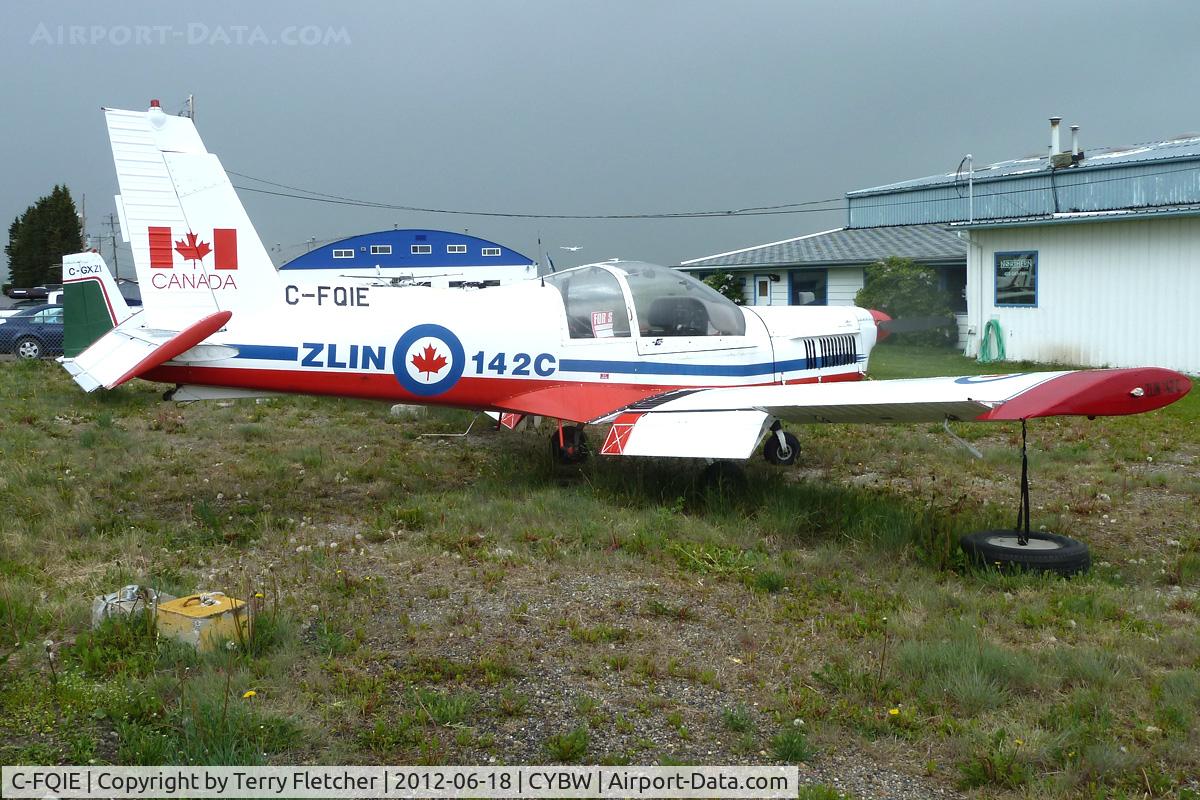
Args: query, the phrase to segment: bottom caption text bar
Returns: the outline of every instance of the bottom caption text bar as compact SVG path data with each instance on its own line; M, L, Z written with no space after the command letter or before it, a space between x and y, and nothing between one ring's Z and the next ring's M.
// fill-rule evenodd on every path
M0 783L0 797L11 798L461 798L559 797L564 798L795 798L798 786L798 770L792 766L748 767L724 766L671 767L628 766L624 767L219 767L34 767L4 766Z

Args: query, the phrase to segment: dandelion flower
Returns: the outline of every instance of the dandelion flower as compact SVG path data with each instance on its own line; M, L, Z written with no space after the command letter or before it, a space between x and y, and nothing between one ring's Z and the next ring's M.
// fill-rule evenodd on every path
M254 594L255 599L263 599L265 596L263 592L259 591Z
M894 708L889 709L888 714L891 716L899 716L900 712L899 708L892 707Z
M255 690L251 689L244 692L242 696L243 699L250 699L255 698L257 694Z

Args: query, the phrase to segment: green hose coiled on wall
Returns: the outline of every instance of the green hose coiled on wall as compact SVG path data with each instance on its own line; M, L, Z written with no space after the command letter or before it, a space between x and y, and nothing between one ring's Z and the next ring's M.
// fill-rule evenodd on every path
M997 319L989 319L985 325L980 345L977 362L985 364L1006 360L1005 346L1000 324Z

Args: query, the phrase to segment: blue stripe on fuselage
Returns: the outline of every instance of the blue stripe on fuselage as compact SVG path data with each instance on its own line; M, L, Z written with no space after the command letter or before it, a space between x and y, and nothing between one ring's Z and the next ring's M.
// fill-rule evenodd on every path
M562 359L559 363L559 371L620 374L709 376L722 377L748 377L783 372L801 371L820 368L821 357L812 360L801 358L774 363L764 362L749 364L701 364L640 361L622 361L575 359ZM237 358L263 360L297 361L300 348L285 346L234 344L238 351ZM865 361L865 357L859 354L857 362Z

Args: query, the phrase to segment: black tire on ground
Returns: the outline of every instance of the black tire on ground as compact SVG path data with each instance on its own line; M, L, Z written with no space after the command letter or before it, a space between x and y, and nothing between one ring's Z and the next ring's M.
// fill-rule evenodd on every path
M789 432L784 432L784 438L787 446L782 448L775 432L771 430L764 442L763 453L765 460L772 464L786 466L793 464L796 460L800 451L800 445L798 437Z
M1028 536L1028 543L1022 547L1018 541L1020 531L1007 529L996 529L975 532L961 537L960 544L965 553L975 562L985 566L1021 569L1040 572L1053 572L1067 576L1087 571L1091 564L1089 547L1082 542L1058 534L1031 531Z
M34 337L27 336L18 340L15 346L14 351L19 358L28 359L39 359L45 351L40 341Z
M563 426L562 431L561 443L559 431L555 430L550 436L549 443L552 457L558 463L568 465L581 463L587 459L589 453L586 439L582 426Z
M700 477L700 485L702 490L712 491L718 494L730 494L742 492L748 487L748 481L744 471L740 465L729 461L714 461L703 470Z

